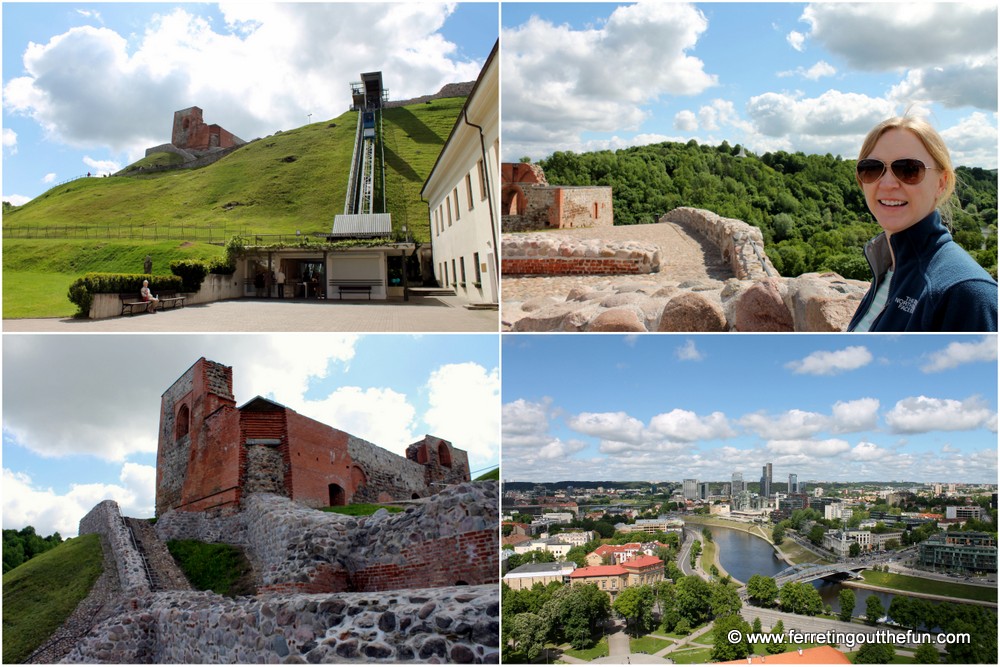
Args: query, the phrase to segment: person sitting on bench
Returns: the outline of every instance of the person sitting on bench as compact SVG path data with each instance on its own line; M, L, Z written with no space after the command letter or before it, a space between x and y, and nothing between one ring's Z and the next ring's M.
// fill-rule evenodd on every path
M149 302L149 305L146 309L155 314L159 300L150 292L148 280L144 280L143 285L140 291L140 295L144 301Z

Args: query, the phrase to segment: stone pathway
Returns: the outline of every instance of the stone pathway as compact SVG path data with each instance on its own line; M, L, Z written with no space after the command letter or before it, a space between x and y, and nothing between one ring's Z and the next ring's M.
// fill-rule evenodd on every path
M664 284L706 279L724 281L734 276L727 263L722 260L717 249L704 238L687 230L684 226L669 221L651 224L621 226L606 228L587 228L554 230L547 233L578 239L597 239L607 241L623 241L630 240L656 244L661 248L661 269L659 273L627 276L629 279ZM591 287L614 280L617 276L596 275L592 276L557 276L503 277L501 288L503 303L520 302L540 296L550 296L561 300L575 287L587 286Z
M145 557L151 580L150 585L151 591L179 590L186 591L194 590L170 554L165 544L158 537L152 525L146 519L126 518L126 523L131 530L140 551Z

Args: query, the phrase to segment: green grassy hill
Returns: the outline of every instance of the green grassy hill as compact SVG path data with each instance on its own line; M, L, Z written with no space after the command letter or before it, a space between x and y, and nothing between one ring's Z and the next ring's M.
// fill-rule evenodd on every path
M352 111L338 117L254 141L211 165L202 168L144 174L126 168L127 176L79 179L54 188L22 206L5 210L3 221L3 317L68 317L76 310L66 297L69 283L87 271L141 272L142 258L151 254L155 272L166 271L171 260L222 256L221 243L233 235L329 233L335 215L343 212L357 117ZM445 97L428 103L384 110L387 209L392 213L394 232L406 224L411 237L421 243L431 240L426 204L420 200L420 191L466 99ZM171 154L155 154L136 163L148 166L171 163Z
M67 541L19 566L3 576L3 663L21 663L57 630L89 592L103 570L103 558L99 535L91 534Z

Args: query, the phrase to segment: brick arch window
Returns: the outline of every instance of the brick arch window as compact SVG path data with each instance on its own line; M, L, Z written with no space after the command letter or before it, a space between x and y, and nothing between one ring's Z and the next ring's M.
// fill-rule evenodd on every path
M438 458L441 465L445 467L452 468L452 458L450 450L445 442L440 442L438 448Z
M190 421L190 412L189 407L185 404L183 404L178 411L175 423L175 440L182 438L189 433Z

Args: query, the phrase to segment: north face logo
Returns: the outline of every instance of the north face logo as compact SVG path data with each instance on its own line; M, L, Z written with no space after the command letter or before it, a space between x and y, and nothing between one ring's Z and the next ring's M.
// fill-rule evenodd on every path
M912 314L917 306L918 301L911 297L900 298L898 296L895 300L898 308L908 313Z

